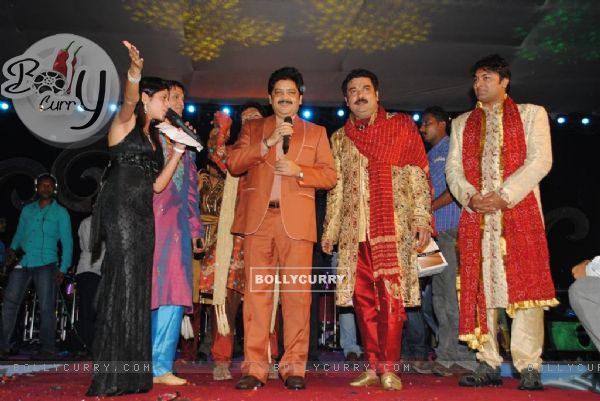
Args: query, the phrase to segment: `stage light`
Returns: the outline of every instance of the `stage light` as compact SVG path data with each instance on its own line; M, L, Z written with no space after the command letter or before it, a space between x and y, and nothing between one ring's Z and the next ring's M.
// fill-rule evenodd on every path
M585 117L581 119L581 123L584 125L589 125L591 121L590 118L586 117Z
M345 110L340 108L340 109L337 110L337 116L340 117L344 117L345 113Z
M109 108L111 112L115 112L117 109L117 105L113 103L109 105Z
M231 109L228 107L226 106L222 108L221 111L229 116L231 112Z
M8 110L9 108L10 107L8 102L4 101L3 101L1 102L0 103L0 109L4 111Z
M565 118L567 117L562 116L558 117L556 121L557 121L558 124L562 124L566 123L567 119Z
M415 122L418 122L419 121L421 117L419 113L414 113L412 117Z
M304 119L311 119L312 117L312 111L308 109L306 109L302 111L302 115Z
M196 106L191 104L189 105L188 105L186 109L188 113L195 113L196 109Z

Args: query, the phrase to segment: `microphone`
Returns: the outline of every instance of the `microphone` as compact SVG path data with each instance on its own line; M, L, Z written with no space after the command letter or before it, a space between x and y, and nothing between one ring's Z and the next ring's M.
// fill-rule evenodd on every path
M284 154L287 154L289 149L289 143L290 137L291 136L287 135L283 137L282 149ZM293 121L291 117L290 116L286 116L284 119L285 124L286 123L293 124Z
M192 129L188 127L179 115L173 110L169 108L166 113L166 117L170 120L172 124L183 130L183 132L193 139L199 143L203 145L203 143L200 138Z

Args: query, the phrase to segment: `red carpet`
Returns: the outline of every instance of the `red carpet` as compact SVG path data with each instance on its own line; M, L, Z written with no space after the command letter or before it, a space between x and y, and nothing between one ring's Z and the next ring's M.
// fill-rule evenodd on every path
M600 400L600 396L587 391L565 390L548 387L543 392L526 392L517 390L518 381L513 379L505 379L503 387L474 389L459 387L455 378L439 378L429 375L403 374L404 391L387 392L377 387L355 389L347 385L348 381L355 375L347 373L308 373L307 378L307 389L303 391L287 391L280 380L270 380L265 387L257 390L247 391L234 390L233 386L239 375L234 375L234 381L214 382L207 368L201 368L197 374L188 370L180 375L191 381L190 385L175 388L157 384L150 393L124 396L111 398L120 401L138 400L149 401L164 401L173 398L175 391L180 392L177 401L225 401L234 400L257 401L292 400L296 401L341 400L440 401L529 401ZM90 375L83 373L35 373L4 378L0 387L0 401L38 401L61 400L70 401L97 400L101 398L84 396L90 381Z

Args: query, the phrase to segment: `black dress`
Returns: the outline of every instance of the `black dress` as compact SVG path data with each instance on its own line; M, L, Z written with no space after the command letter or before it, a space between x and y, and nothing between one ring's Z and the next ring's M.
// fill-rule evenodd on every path
M93 221L93 236L97 241L103 239L106 245L106 251L102 266L102 276L98 291L96 332L93 348L94 359L99 370L95 372L87 395L115 395L149 391L152 385L151 330L150 307L154 241L153 192L153 183L163 163L162 152L154 150L140 128L135 127L120 143L109 148L110 160L107 176L97 200Z

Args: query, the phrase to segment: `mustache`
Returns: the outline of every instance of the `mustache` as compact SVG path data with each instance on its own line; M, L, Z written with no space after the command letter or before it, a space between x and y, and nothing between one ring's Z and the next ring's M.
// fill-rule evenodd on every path
M284 99L282 100L281 100L277 103L280 104L284 104L284 103L288 104L292 104L292 101Z
M365 103L369 103L368 102L367 100L363 98L361 98L357 99L354 103L356 105Z

